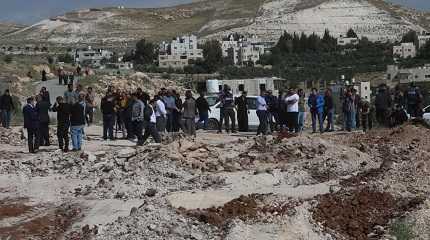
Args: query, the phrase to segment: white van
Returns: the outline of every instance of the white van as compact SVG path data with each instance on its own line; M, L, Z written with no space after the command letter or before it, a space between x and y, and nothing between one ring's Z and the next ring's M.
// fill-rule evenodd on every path
M424 112L423 118L429 125L430 123L430 105L426 107L423 109L423 113Z
M257 116L256 111L257 96L247 96L248 110L248 119L249 129L257 129L259 124L259 120ZM212 130L216 130L219 128L220 110L220 102L216 102L215 104L210 107L211 111L209 114L209 124L208 128ZM236 114L236 127L237 125L237 112Z

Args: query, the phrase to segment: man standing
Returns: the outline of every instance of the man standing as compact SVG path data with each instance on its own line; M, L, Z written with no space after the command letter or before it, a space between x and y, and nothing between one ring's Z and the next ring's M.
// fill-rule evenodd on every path
M131 116L132 123L133 135L137 137L138 140L137 145L140 146L144 143L142 134L144 122L144 110L145 106L143 102L139 98L139 93L136 92L132 94L133 102Z
M1 117L0 115L2 126L5 128L10 128L10 125L12 112L15 108L13 101L13 100L8 89L4 91L4 93L0 98L0 107Z
M299 97L298 106L299 113L298 118L298 124L299 132L301 132L304 130L304 126L306 117L306 106L305 93L303 89L299 89L298 92Z
M409 89L406 94L406 100L407 112L409 113L411 117L419 117L419 106L421 105L422 99L421 95L418 90L414 83L411 83Z
M36 109L38 113L39 117L39 140L40 138L39 146L50 146L49 133L49 126L50 120L49 113L50 107L51 107L49 102L43 100L43 96L39 95L35 98L37 99Z
M51 103L49 91L47 91L46 87L42 87L40 92L41 98L42 96L42 101L46 101L47 102L51 105Z
M109 138L110 140L114 140L114 133L115 115L116 113L115 108L116 102L115 104L115 99L113 95L107 95L101 99L101 111L103 115L103 139L106 140Z
M166 127L166 119L167 113L164 102L161 99L160 94L155 96L156 106L156 124L157 130L161 133L165 133Z
M295 93L294 89L290 88L288 92L287 98L285 100L287 104L287 123L289 131L289 132L293 132L298 133L299 131L298 119L299 111L299 104L298 104L300 99L299 94Z
M197 111L196 102L194 99L190 90L187 90L185 94L185 100L183 104L183 117L185 121L184 131L187 135L194 136L196 135L196 130L195 123L196 115Z
M85 101L85 94L80 94L78 98L78 102L74 103L71 107L71 115L70 119L71 125L71 130L72 144L73 148L72 151L80 151L82 147L82 140L84 131L85 123L85 115L86 109L85 111L86 106Z
M161 143L161 138L157 130L156 125L156 117L154 109L155 107L155 100L150 100L146 107L145 108L144 113L145 127L145 131L141 141L137 145L142 146L147 139L148 139L151 135L156 143Z
M327 118L327 126L325 130L327 132L333 132L334 130L334 103L332 94L332 90L329 88L328 88L325 93L324 100L324 110L323 123Z
M234 107L235 107L234 102L233 94L232 94L229 86L227 86L224 90L223 104L225 120L225 124L227 133L230 133L230 129L232 133L236 133L235 127L236 123L236 119ZM231 129L230 126L230 120L231 122Z
M173 132L174 120L173 114L176 109L175 96L174 98L173 94L171 90L168 90L166 96L164 96L163 100L165 104L167 115L167 131L169 132Z
M259 124L257 132L257 136L261 134L266 136L268 128L267 123L268 125L267 116L267 104L265 98L265 91L263 90L261 90L260 96L257 97L256 102L256 107L257 111L256 112L259 120Z
M275 131L279 125L278 110L278 100L276 96L274 96L271 90L268 90L267 93L266 98L266 102L268 106L268 121L270 129L271 132ZM273 118L276 121L274 122L273 123Z
M196 105L198 110L199 116L199 123L203 122L203 129L207 130L208 127L209 113L211 111L208 103L205 97L203 92L200 92L200 96L198 97L196 101Z
M27 104L23 109L24 124L24 128L27 129L28 137L28 145L29 151L30 153L34 153L38 150L39 146L39 116L36 109L35 104L34 98L32 97L31 97L27 99Z
M388 126L388 122L387 121L389 114L389 110L392 106L392 102L391 97L388 92L385 85L381 85L376 96L375 103L376 118L379 125L382 126Z
M319 94L317 89L313 87L311 95L309 96L308 103L312 117L312 123L313 133L316 133L316 125L317 125L316 121L318 120L320 133L323 133L323 116L324 102L324 98Z
M92 87L88 87L87 89L86 98L86 107L87 105L86 112L86 117L88 126L92 124L93 122L94 114L94 110L96 106L95 103L95 94L93 91Z
M56 103L54 105L52 109L53 112L57 112L57 135L58 139L59 147L63 152L68 152L69 150L69 138L70 118L70 114L71 112L70 105L66 103L64 103L64 100L62 96L58 96L56 99Z
M238 128L240 132L248 132L249 128L248 117L248 109L247 96L247 92L245 91L243 91L240 97L236 98L235 100L235 104L237 108Z
M352 97L352 93L351 89L347 89L343 100L343 105L342 105L344 116L344 130L351 132L353 129L354 128L353 123L355 116L355 107L354 100Z
M77 101L78 103L78 96L79 96L75 90L74 92L73 85L74 84L68 84L68 88L66 92L64 94L64 99L65 103L67 103L71 105L74 105Z

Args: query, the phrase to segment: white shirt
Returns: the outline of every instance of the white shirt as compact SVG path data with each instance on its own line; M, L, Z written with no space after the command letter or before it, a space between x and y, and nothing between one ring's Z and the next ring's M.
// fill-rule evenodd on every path
M266 111L267 109L267 104L264 97L258 96L257 98L257 102L256 104L257 110L261 110Z
M167 112L165 106L165 105L162 100L157 100L156 103L156 117L165 116L166 116Z
M156 114L153 107L150 105L149 105L152 109L153 110L152 114L150 118L150 122L156 124Z
M294 94L292 95L287 97L285 100L287 103L287 112L299 112L298 109L299 96L298 94ZM295 101L294 103L290 104L288 102L291 101Z

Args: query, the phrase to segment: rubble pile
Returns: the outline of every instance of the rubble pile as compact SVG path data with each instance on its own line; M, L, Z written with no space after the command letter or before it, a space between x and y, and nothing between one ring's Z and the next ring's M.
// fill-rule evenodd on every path
M113 86L117 89L128 90L133 91L140 87L145 91L152 96L157 94L161 88L171 89L175 89L179 94L184 95L186 89L175 82L171 80L158 78L152 78L144 73L140 72L133 73L135 74L124 76L104 76L99 80L97 84L94 84L94 89L96 93L100 94L104 94L108 86Z
M16 146L20 146L24 144L25 144L25 142L24 133L15 129L8 129L1 127L0 128L0 144L6 144Z

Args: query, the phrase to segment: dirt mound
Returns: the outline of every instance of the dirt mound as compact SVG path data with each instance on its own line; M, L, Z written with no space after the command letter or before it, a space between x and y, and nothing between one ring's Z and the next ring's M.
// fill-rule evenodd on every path
M392 194L375 191L367 188L350 191L344 191L334 194L327 194L319 197L319 203L313 211L313 219L323 224L327 228L338 232L346 236L351 239L362 240L367 240L369 234L374 233L376 226L385 226L392 219L401 215L407 211L415 208L424 201L421 199L396 199Z
M75 221L81 217L81 210L76 206L68 204L64 204L55 208L51 208L40 206L30 206L25 204L25 200L20 199L12 201L10 200L3 200L0 204L0 214L3 219L10 219L17 222L11 226L4 227L0 227L0 239L19 239L26 240L24 239L38 240L36 239L52 240L60 238L72 225Z

